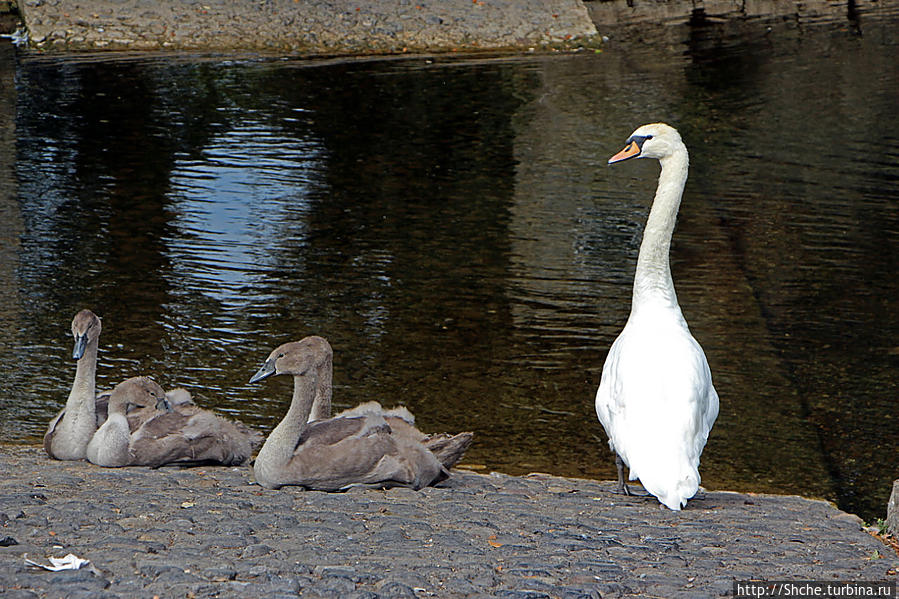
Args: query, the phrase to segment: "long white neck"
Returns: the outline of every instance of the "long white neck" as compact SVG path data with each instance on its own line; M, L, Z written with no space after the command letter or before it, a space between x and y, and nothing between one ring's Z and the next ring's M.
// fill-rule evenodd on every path
M82 356L77 363L75 379L66 403L65 413L58 425L52 443L53 456L59 459L84 459L87 445L96 429L96 413L95 382L98 348L98 339L90 339Z
M254 472L257 482L263 486L271 488L278 485L278 472L289 462L293 455L301 435L306 428L315 394L316 378L313 374L303 376L294 376L294 390L290 407L281 422L272 430L258 454L254 466Z
M309 422L326 419L330 418L332 406L331 404L332 396L332 376L333 368L331 359L327 359L317 370L317 374L318 384L316 389L315 396L308 419Z
M677 306L677 300L670 269L669 258L670 244L688 172L689 161L686 147L682 144L674 153L660 160L661 168L657 190L644 232L637 263L634 283L632 311L645 302L659 300Z

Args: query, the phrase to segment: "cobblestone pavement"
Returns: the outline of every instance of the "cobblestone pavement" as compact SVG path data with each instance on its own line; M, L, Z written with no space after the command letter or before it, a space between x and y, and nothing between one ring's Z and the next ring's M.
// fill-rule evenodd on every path
M614 496L613 483L535 475L524 477L456 471L445 486L416 492L407 489L363 490L340 494L305 492L294 487L269 492L251 483L250 468L153 469L102 469L89 464L51 461L38 447L1 446L0 451L0 594L6 599L30 597L338 597L342 598L427 597L711 597L732 594L733 580L895 580L899 558L879 540L864 531L858 519L824 502L796 497L713 492L691 501L682 513L661 509L654 499ZM26 565L23 554L38 562L72 553L92 562L78 571L48 572Z

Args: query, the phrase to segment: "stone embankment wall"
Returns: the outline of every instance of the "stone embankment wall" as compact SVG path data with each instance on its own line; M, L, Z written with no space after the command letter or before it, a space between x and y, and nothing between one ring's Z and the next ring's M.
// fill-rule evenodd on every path
M601 29L624 25L685 23L700 12L705 18L722 20L733 19L766 19L779 18L805 23L845 21L863 14L875 16L899 13L899 2L895 0L812 0L808 1L786 0L593 0L585 3L593 22Z
M517 48L565 42L592 37L597 32L581 0L397 0L385 3L374 0L264 0L260 2L235 2L227 0L184 0L168 2L149 0L20 0L19 7L34 47L42 49L131 49L288 51L305 54L367 54Z

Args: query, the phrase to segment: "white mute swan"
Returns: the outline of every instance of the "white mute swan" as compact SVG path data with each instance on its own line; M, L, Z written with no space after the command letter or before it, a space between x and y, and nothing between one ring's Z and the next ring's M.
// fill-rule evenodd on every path
M622 332L613 343L605 362L595 402L597 415L609 438L609 446L616 454L619 492L630 493L624 481L623 464L629 466L629 480L639 479L645 489L671 510L679 510L698 491L700 480L698 469L700 456L719 411L719 401L704 352L691 334L678 304L669 265L669 247L688 171L688 152L676 129L661 123L640 126L626 142L626 147L608 160L610 164L633 158L654 158L660 161L661 171L655 197L644 232L637 263L630 316Z
M254 462L255 481L265 488L275 489L287 485L296 485L315 490L337 491L356 486L382 487L405 486L417 489L436 483L448 477L448 465L459 459L471 440L471 433L456 434L457 443L448 443L444 437L431 449L431 439L414 428L411 415L405 408L384 411L376 402L369 402L333 418L329 418L332 350L330 345L323 337L311 336L296 342L285 343L274 350L249 382L256 382L272 375L292 375L294 379L293 397L287 413L269 435ZM319 419L309 420L314 407ZM441 454L449 445L455 445L455 449Z

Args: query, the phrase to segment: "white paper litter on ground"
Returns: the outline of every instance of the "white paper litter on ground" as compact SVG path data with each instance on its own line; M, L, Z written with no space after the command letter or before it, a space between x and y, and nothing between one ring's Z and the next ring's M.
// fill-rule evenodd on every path
M76 570L89 563L90 561L76 556L70 553L61 558L49 557L50 565L42 564L29 559L26 553L24 557L27 564L42 568L51 571Z

